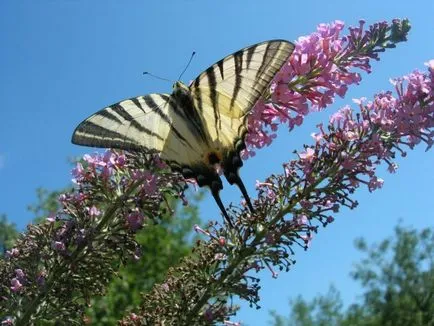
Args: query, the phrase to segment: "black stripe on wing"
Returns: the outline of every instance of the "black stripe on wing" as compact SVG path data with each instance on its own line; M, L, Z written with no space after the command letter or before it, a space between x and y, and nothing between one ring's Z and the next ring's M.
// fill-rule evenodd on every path
M121 104L122 102L113 105L109 107L111 109L116 113L120 115L126 122L129 122L130 126L134 128L138 131L157 138L158 139L162 141L165 139L148 128L144 126L135 120L135 119Z
M169 106L170 110L174 112L183 120L186 125L190 125L190 130L196 130L199 135L203 138L205 137L204 135L203 128L197 127L197 122L198 116L196 111L192 112L197 114L197 119L192 119L186 116L184 109L179 107L179 104L176 103L172 96L165 94L153 94L163 101ZM161 105L158 104L153 97L149 96L144 96L143 99L148 106L156 113L158 114L161 119L170 125L170 131L181 141L191 149L195 151L197 150L182 134L174 125L171 121L169 117L161 110ZM200 127L202 124L200 121Z
M125 135L109 129L105 128L90 121L84 121L78 126L73 135L72 143L82 145L97 147L114 147L124 149L135 149L139 147L135 140L130 138Z
M190 87L193 96L200 111L204 110L204 103L210 102L213 109L216 129L216 133L219 134L220 118L220 114L228 114L236 118L240 118L246 114L254 105L267 88L272 79L275 75L286 62L293 50L294 46L292 43L282 40L274 40L256 44L238 51L228 56L211 66L196 78ZM225 98L230 98L230 103L225 104L219 103L219 92L221 92ZM237 113L233 113L237 103L238 105Z
M220 120L220 114L217 101L216 81L215 68L212 66L205 71L208 81L209 89L210 93L209 95L211 102L211 103L213 110L215 122L215 126L218 135L219 128L217 128L218 123ZM220 68L220 64L216 65ZM221 72L221 73L223 77L223 72Z
M128 99L112 105L96 113L84 121L75 129L72 139L73 143L81 145L97 147L108 147L131 150L130 149L149 151L155 150L155 148L148 148L142 140L150 137L155 140L156 144L165 142L166 138L159 134L155 125L146 125L146 114L155 114L168 125L168 129L172 125L168 116L162 111L160 107L168 103L160 96L161 94L149 94L151 95ZM161 101L158 105L154 100L152 106L147 103L154 97ZM154 122L155 118L150 120Z
M257 72L256 77L258 79L263 79L264 75L267 74L267 69L275 58L279 50L279 44L273 43L268 43L266 47L265 52L263 56L261 65ZM267 80L271 81L274 75L277 71L271 76L267 76Z
M250 69L250 65L252 60L253 55L255 52L255 48L256 50L257 46L251 46L251 47L247 49L247 54L246 63L247 69Z
M117 116L111 113L107 110L103 110L99 112L99 115L112 121L115 123L121 124L122 122L119 118L115 117Z
M230 105L230 110L232 110L239 93L241 87L242 79L242 74L241 76L243 61L243 55L244 51L239 51L235 53L234 52L233 58L235 65L235 83ZM257 49L257 45L256 47L252 47L252 48Z

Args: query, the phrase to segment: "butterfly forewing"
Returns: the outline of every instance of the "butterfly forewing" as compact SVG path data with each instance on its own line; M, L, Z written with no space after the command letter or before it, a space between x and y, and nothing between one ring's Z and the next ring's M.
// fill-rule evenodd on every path
M95 147L115 148L129 150L137 150L143 152L159 152L162 159L180 166L193 164L202 158L200 153L204 151L202 142L198 141L186 124L186 119L182 114L171 96L167 94L149 94L149 95L128 99L115 104L101 110L82 122L76 129L73 135L72 142L76 144Z
M171 122L168 112L170 105L165 99L170 96L166 94L150 94L150 95L129 99L120 102L112 105L99 111L81 123L74 132L72 142L76 144L97 147L101 147L127 149L140 149L147 148L162 151L165 140L170 130Z
M225 136L229 136L233 141L239 139L245 131L244 124L244 118L268 88L271 81L275 75L287 61L294 48L292 43L281 40L275 40L261 43L245 48L226 57L210 67L196 78L190 87L197 108L206 116L205 120L211 136L215 139L228 145Z

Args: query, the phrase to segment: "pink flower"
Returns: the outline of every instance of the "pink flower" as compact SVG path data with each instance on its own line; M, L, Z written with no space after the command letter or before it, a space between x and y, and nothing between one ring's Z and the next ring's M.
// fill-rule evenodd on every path
M11 280L11 284L12 286L10 287L13 292L17 292L20 291L23 286L18 279L19 278L14 278Z
M37 277L36 280L36 281L39 286L43 286L45 285L46 277L47 276L45 271L40 271L42 272L39 272Z
M81 163L77 161L76 166L73 170L72 168L72 172L71 172L74 178L71 180L75 183L79 183L83 180L85 173L85 171Z
M77 192L79 193L75 193L72 198L69 199L76 202L76 203L80 203L84 201L87 197L85 193L81 192Z
M303 199L300 201L300 205L305 209L311 209L313 206L313 204L308 200ZM306 215L301 215L304 216Z
M56 214L55 212L51 212L47 218L46 219L48 222L53 223L56 221Z
M162 160L161 160L159 156L154 156L153 161L154 161L154 165L159 169L162 169L167 168L167 164Z
M342 21L337 20L329 24L320 24L316 32L298 39L293 52L288 61L275 76L270 86L271 97L257 102L248 118L248 133L245 140L248 147L242 154L243 159L253 156L253 148L261 148L269 145L274 140L278 122L287 124L290 130L302 124L305 116L311 111L319 111L331 104L336 96L344 97L350 84L358 84L362 78L359 73L353 71L354 67L370 73L370 59L378 60L378 53L385 48L394 46L394 44L404 40L409 29L409 25L407 21L394 20L391 25L380 23L370 26L369 30L365 30L365 21L360 21L358 27L349 27L349 34L345 36L341 35L344 25ZM356 137L351 133L346 133L347 137Z
M124 154L120 154L122 155L118 155L115 162L116 166L121 167L123 167L126 163L126 158Z
M241 323L239 322L234 322L227 320L225 320L224 323L225 326L241 326Z
M194 231L198 233L201 233L205 235L210 236L210 233L209 232L202 229L199 225L195 224L194 227Z
M334 219L332 216L328 216L327 219L327 223L331 223L335 220Z
M208 322L212 322L214 319L214 315L211 307L209 307L204 313L203 315L204 319Z
M258 180L256 180L255 187L258 190L263 187L271 187L274 185L271 183L265 183L261 182Z
M150 172L149 171L145 171L145 174L143 187L146 194L150 195L154 194L157 190L157 183L158 177Z
M65 251L66 248L64 243L60 241L53 241L52 245L51 245L54 250L62 252Z
M298 215L293 219L295 222L296 226L301 226L308 225L308 217L306 215L302 214L303 215Z
M105 162L102 161L100 154L96 153L92 154L86 154L83 156L83 160L87 162L90 166L94 168L98 166L105 166Z
M90 218L91 217L95 217L100 215L101 213L101 212L97 207L93 205L91 208L85 208L88 210Z
M369 191L371 191L371 192L377 189L382 188L383 184L384 184L384 180L375 176L371 178L368 185Z
M17 278L21 280L25 278L25 275L23 271L21 270L23 269L16 269L15 272Z
M227 256L225 254L221 253L217 253L214 255L214 259L216 260L220 260L220 261L228 259L227 258Z
M339 110L331 115L330 122L333 125L337 128L345 128L348 122L348 121L351 117L351 109L349 106L345 106Z
M134 211L129 214L128 214L126 218L128 226L132 231L136 231L142 227L145 219L145 217L141 212L137 211Z
M102 178L107 180L108 179L112 176L113 172L113 168L110 166L107 165L102 168L102 172L101 174Z
M162 283L164 284L161 284L162 289L166 292L169 292L170 288L168 284L166 283Z
M63 203L67 202L69 197L67 194L60 194L58 199L59 199L60 202Z
M321 133L311 133L311 137L315 140L315 142L319 143L323 138L323 134Z
M310 147L306 149L307 150L300 153L299 152L299 156L301 160L301 161L309 163L313 163L312 162L315 158L315 151L311 148Z
M132 170L132 179L135 180L139 180L143 181L142 188L145 194L149 195L153 195L157 190L157 185L158 177L149 171L134 170L133 172Z
M13 325L14 325L14 320L10 317L8 317L2 321L1 324L2 325L6 326Z
M16 257L18 257L20 253L18 249L17 248L13 248L9 251L8 249L6 252L5 256L9 258Z
M300 235L300 237L304 242L307 248L308 246L309 248L310 242L311 244L312 238L313 238L311 234L307 234L309 235Z
M103 156L102 159L103 162L107 164L105 165L111 166L115 165L116 161L116 155L110 150L106 150L106 151Z
M390 173L396 173L397 169L398 169L398 165L396 163L392 162L390 165L389 163L388 170Z
M432 59L425 63L426 67L427 65L430 72L434 71L434 59Z

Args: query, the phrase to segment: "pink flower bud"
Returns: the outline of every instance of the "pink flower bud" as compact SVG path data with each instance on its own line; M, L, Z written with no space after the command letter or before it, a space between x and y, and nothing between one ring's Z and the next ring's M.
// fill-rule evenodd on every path
M13 278L11 281L11 285L13 286L10 287L13 292L17 292L20 291L23 286L17 278Z

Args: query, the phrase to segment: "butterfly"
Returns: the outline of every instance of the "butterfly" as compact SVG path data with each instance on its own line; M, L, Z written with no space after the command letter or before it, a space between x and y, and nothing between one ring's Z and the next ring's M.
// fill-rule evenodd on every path
M294 49L294 43L282 40L270 40L244 48L229 55L212 65L191 82L188 86L180 81L174 82L172 94L156 93L127 99L102 109L79 124L72 135L72 143L86 146L121 149L130 151L151 152L158 152L161 159L168 163L173 170L179 172L186 178L194 178L200 187L208 186L227 223L234 227L218 194L223 188L222 180L216 170L216 165L219 164L229 184L238 186L245 199L250 211L254 210L246 189L239 175L239 170L243 165L240 155L241 151L246 148L244 140L247 132L247 120L248 114L262 96L268 91L272 79L288 60Z

